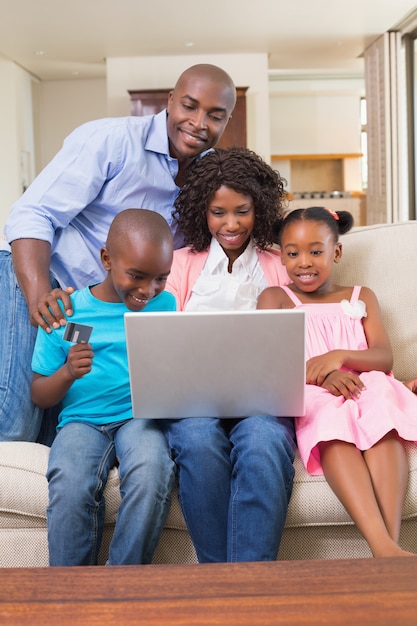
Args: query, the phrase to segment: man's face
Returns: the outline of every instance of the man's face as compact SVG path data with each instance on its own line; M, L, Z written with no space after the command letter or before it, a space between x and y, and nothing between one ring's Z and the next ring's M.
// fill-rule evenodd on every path
M220 139L230 118L235 102L235 92L229 85L215 80L211 80L206 76L200 78L194 74L184 78L169 95L167 108L168 112L167 125L170 153L172 157L177 158L179 162L194 158L206 150L213 147Z

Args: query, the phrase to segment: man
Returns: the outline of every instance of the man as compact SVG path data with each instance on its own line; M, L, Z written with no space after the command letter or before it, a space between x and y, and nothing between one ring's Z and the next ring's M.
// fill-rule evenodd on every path
M219 140L235 107L236 91L232 79L225 71L215 65L202 64L189 67L179 78L168 98L167 109L156 115L106 119L90 122L74 130L65 141L61 150L44 169L13 207L4 232L12 250L0 250L0 346L0 440L20 440L49 442L50 434L38 436L43 416L30 401L31 360L37 325L47 330L65 323L57 299L62 299L67 314L71 314L71 304L65 289L72 287L77 289L102 280L104 276L100 261L100 251L114 216L124 209L138 207L156 211L166 218L172 230L175 248L182 247L182 239L171 216L172 207L188 167L197 157L213 147ZM52 286L58 288L50 295Z

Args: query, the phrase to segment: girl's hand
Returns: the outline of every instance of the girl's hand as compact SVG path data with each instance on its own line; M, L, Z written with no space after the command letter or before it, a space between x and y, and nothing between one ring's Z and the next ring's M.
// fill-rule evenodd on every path
M65 366L72 380L81 378L86 374L90 372L92 368L92 361L94 354L91 345L87 343L79 343L81 344L76 344L69 349L67 361Z
M306 380L307 384L311 384L321 386L328 375L332 372L341 368L344 364L343 357L344 352L341 350L333 350L325 354L313 357L307 361L306 368Z
M58 301L61 300L63 304L66 315L71 317L72 313L72 304L69 295L74 292L74 288L68 287L65 291L57 287L50 292L40 297L37 303L32 306L30 310L30 321L35 326L40 326L48 333L52 332L52 328L56 329L66 324L66 320Z
M339 396L343 396L346 400L358 398L365 387L359 376L349 371L340 370L331 372L326 378L321 386L323 388L329 391L332 395Z
M412 392L415 394L417 394L417 377L416 379L410 380L404 382L405 386Z

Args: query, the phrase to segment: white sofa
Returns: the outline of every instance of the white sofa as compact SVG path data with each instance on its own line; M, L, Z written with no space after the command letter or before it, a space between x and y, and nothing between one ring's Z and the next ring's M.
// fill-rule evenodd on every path
M392 225L380 225L357 228L343 237L343 260L335 269L338 281L347 284L364 284L374 289L380 301L383 316L391 337L395 356L394 372L399 379L403 380L417 376L417 222L405 222ZM41 444L13 442L0 444L0 567L48 566L48 558L46 522L47 490L46 471L49 449ZM334 495L323 477L311 477L305 471L297 457L294 488L278 559L309 559L363 557L370 556L369 548L356 529L347 513ZM175 490L170 511L154 560L158 563L184 563L197 561L179 506ZM401 541L402 547L417 553L417 445L406 444L410 467L408 490L404 507ZM106 486L106 526L100 561L104 563L120 500L117 470L113 470Z

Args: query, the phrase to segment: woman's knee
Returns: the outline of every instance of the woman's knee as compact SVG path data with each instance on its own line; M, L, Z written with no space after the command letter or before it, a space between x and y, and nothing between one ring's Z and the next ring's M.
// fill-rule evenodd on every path
M230 448L229 440L219 420L212 418L187 418L182 420L176 420L172 422L167 431L167 435L170 446L173 451L184 453L199 454L206 454L213 450L219 450L225 447Z

